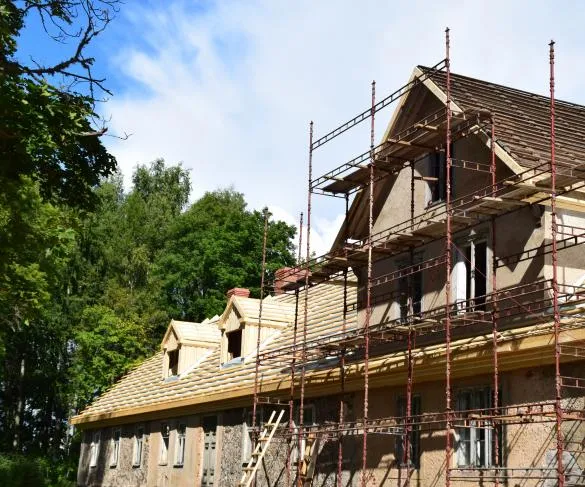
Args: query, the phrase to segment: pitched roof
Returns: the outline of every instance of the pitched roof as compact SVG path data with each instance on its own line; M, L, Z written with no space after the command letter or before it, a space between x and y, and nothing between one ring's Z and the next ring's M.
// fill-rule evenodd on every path
M178 342L182 343L197 342L205 342L218 344L221 337L221 333L216 325L219 318L216 316L211 319L207 319L200 323L172 320L165 334L160 347L163 347L172 331L176 333Z
M290 303L272 296L267 296L262 303L262 323L266 325L273 324L290 324L294 319L294 303ZM260 307L260 299L249 298L235 295L230 298L223 314L219 319L219 326L223 324L232 308L236 308L242 320L249 323L256 323L259 321Z
M170 409L179 404L183 406L190 402L197 403L213 401L228 394L230 398L249 395L250 388L254 381L255 357L247 357L242 365L227 367L220 367L220 350L218 346L192 370L177 380L165 381L161 376L163 352L157 353L130 372L73 419L73 423L83 423L107 418L114 413L118 416L126 414L131 415L138 407L143 411L162 407ZM340 331L343 321L343 286L332 283L322 285L309 289L307 340L327 336ZM293 343L295 298L292 294L265 298L266 310L281 307L287 313L292 309L293 315L286 314L291 321L285 329L263 343L262 350L266 351L288 346ZM283 374L281 369L270 364L261 364L259 372L263 384L273 381L279 382L288 379L289 374ZM237 301L254 316L258 299L237 297ZM346 324L348 330L356 327L356 311L348 313ZM348 287L348 304L356 301L356 287ZM299 301L299 330L303 319L304 301L301 297Z
M528 168L550 161L550 102L548 97L457 74L452 74L451 90L453 102L463 110L473 108L485 109L494 114L495 119L496 137L499 143L516 161L519 165ZM585 107L556 99L555 108L556 159L559 166L576 166L585 162ZM428 74L431 81L435 83L442 91L446 93L446 73L419 66L420 70Z

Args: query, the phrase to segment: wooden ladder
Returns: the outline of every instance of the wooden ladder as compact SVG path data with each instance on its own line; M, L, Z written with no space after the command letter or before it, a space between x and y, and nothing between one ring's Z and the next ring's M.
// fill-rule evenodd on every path
M237 487L249 487L261 462L266 452L274 434L286 410L281 410L277 418L275 420L276 411L273 411L267 423L265 423L262 432L259 437L256 446L246 467L244 467L242 477Z

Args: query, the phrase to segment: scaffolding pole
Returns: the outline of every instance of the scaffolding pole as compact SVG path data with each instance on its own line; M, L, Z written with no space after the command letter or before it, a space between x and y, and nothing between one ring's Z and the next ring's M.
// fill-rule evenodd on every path
M496 218L492 217L491 227L492 267L491 279L492 281L492 308L491 312L492 326L493 362L493 403L494 413L496 418L499 410L499 384L498 339L497 280L497 274L496 257L497 253ZM492 115L490 146L490 167L492 190L494 195L496 190L496 170L495 139L495 121ZM493 431L494 453L494 464L497 469L499 466L499 456L500 454L499 441L500 430L497 422L495 422ZM495 475L495 486L499 487L499 476Z
M445 333L446 355L445 382L446 425L445 436L446 434L445 461L446 487L450 487L451 481L452 450L451 439L452 432L451 407L451 314L450 310L451 304L451 254L452 250L451 219L451 138L450 127L451 123L450 62L450 46L449 27L445 32L446 62L446 108L447 112L445 157L446 161L446 238L445 253L446 273L445 296Z
M341 397L339 403L339 423L342 428L344 423L345 409L345 350L342 350L340 360L340 375ZM342 333L345 333L347 329L347 314L348 306L347 302L348 294L347 290L348 282L348 272L346 268L343 275L343 310ZM338 442L337 475L337 487L342 487L343 463L343 435L339 435ZM348 233L348 228L347 224L349 211L349 195L345 195L345 213L344 236L343 235L344 247L347 243Z
M291 363L291 376L289 402L289 419L288 428L290 436L288 440L287 449L287 460L286 483L287 487L291 486L292 455L294 424L294 405L295 383L296 359L296 352L292 354ZM299 296L299 290L298 287L295 291L295 310L293 334L293 347L296 351L298 326ZM300 265L302 256L302 245L303 223L303 212L300 213L299 228L299 237L297 253L297 265Z
M308 317L309 292L310 274L311 270L309 265L310 259L311 206L311 198L312 194L311 190L313 147L313 138L314 128L313 121L311 121L309 131L309 147L308 170L307 214L306 256L304 300L301 359L301 369L300 388L299 411L298 442L299 454L299 460L301 455L300 448L304 432L304 409L306 369L306 353ZM297 486L302 487L303 483L300 468L297 468ZM300 461L297 465L300 466Z
M369 411L369 350L370 340L369 331L372 312L371 294L372 292L372 251L371 238L373 231L373 217L375 154L374 148L375 136L375 80L372 83L372 95L370 142L369 186L368 203L368 248L366 298L366 307L364 327L364 391L363 414L364 422L367 422ZM362 451L362 464L361 487L367 487L368 478L367 465L367 439L368 433L365 429L363 436Z
M258 432L256 427L257 423L257 413L259 385L260 348L261 340L262 317L264 293L264 285L266 265L266 253L268 226L269 212L267 207L263 209L264 222L261 269L260 296L257 334L256 349L253 401L252 426L254 441L254 446L251 451L254 451L257 445L258 439ZM256 473L254 473L253 485L256 483Z
M551 181L551 224L552 246L552 277L553 299L554 329L555 367L555 397L556 434L557 478L558 487L564 487L565 479L563 465L563 441L562 422L563 418L562 399L562 380L560 368L560 317L558 300L559 296L558 279L557 231L556 198L556 171L555 148L555 90L554 67L554 40L549 43L550 67L550 159Z

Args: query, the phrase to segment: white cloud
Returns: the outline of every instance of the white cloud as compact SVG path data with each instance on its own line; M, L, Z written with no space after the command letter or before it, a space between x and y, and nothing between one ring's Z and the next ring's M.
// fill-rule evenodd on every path
M313 118L318 136L366 108L370 101L370 80L376 79L379 98L406 82L415 64L433 64L444 56L443 31L446 24L452 28L452 67L457 72L545 93L548 86L548 41L553 36L558 42L558 97L585 102L582 17L585 3L565 3L562 9L545 2L430 2L414 1L386 2L320 1L302 0L295 2L257 0L211 4L202 11L179 1L145 4L129 3L122 8L128 32L115 56L115 64L127 81L127 88L121 90L106 106L106 116L112 115L111 132L134 134L126 141L109 141L127 178L136 164L163 157L169 162L181 162L191 170L195 198L207 190L234 185L255 209L268 205L274 213L297 223L299 211L306 211L308 121ZM369 128L366 123L352 134L314 153L315 176L364 151L369 144ZM338 229L344 202L316 195L313 200L314 250L324 252ZM388 110L377 116L377 135L381 135L391 114Z

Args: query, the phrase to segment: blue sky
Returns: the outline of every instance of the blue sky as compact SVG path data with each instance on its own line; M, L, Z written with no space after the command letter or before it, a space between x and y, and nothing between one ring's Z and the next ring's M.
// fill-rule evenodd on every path
M569 1L561 3L530 1L399 1L299 0L295 1L265 0L220 1L127 0L114 23L95 41L92 51L96 58L96 72L103 73L114 96L99 107L113 134L132 133L127 141L105 138L128 181L134 166L161 157L191 169L194 198L207 190L234 185L256 209L268 204L275 216L293 223L306 207L308 122L313 118L318 136L365 109L369 105L371 80L375 78L380 98L406 82L416 64L433 64L444 57L444 26L450 26L452 37L452 67L455 72L545 94L548 89L548 43L552 37L557 43L557 97L585 105L585 2ZM315 154L315 171L317 175L366 150L370 142L367 124ZM339 226L343 202L317 196L313 208L313 245L317 252L324 252ZM39 43L32 25L22 40L22 51L31 51L41 59L56 58L63 52L48 43ZM377 116L376 135L380 137L391 115L390 109Z

